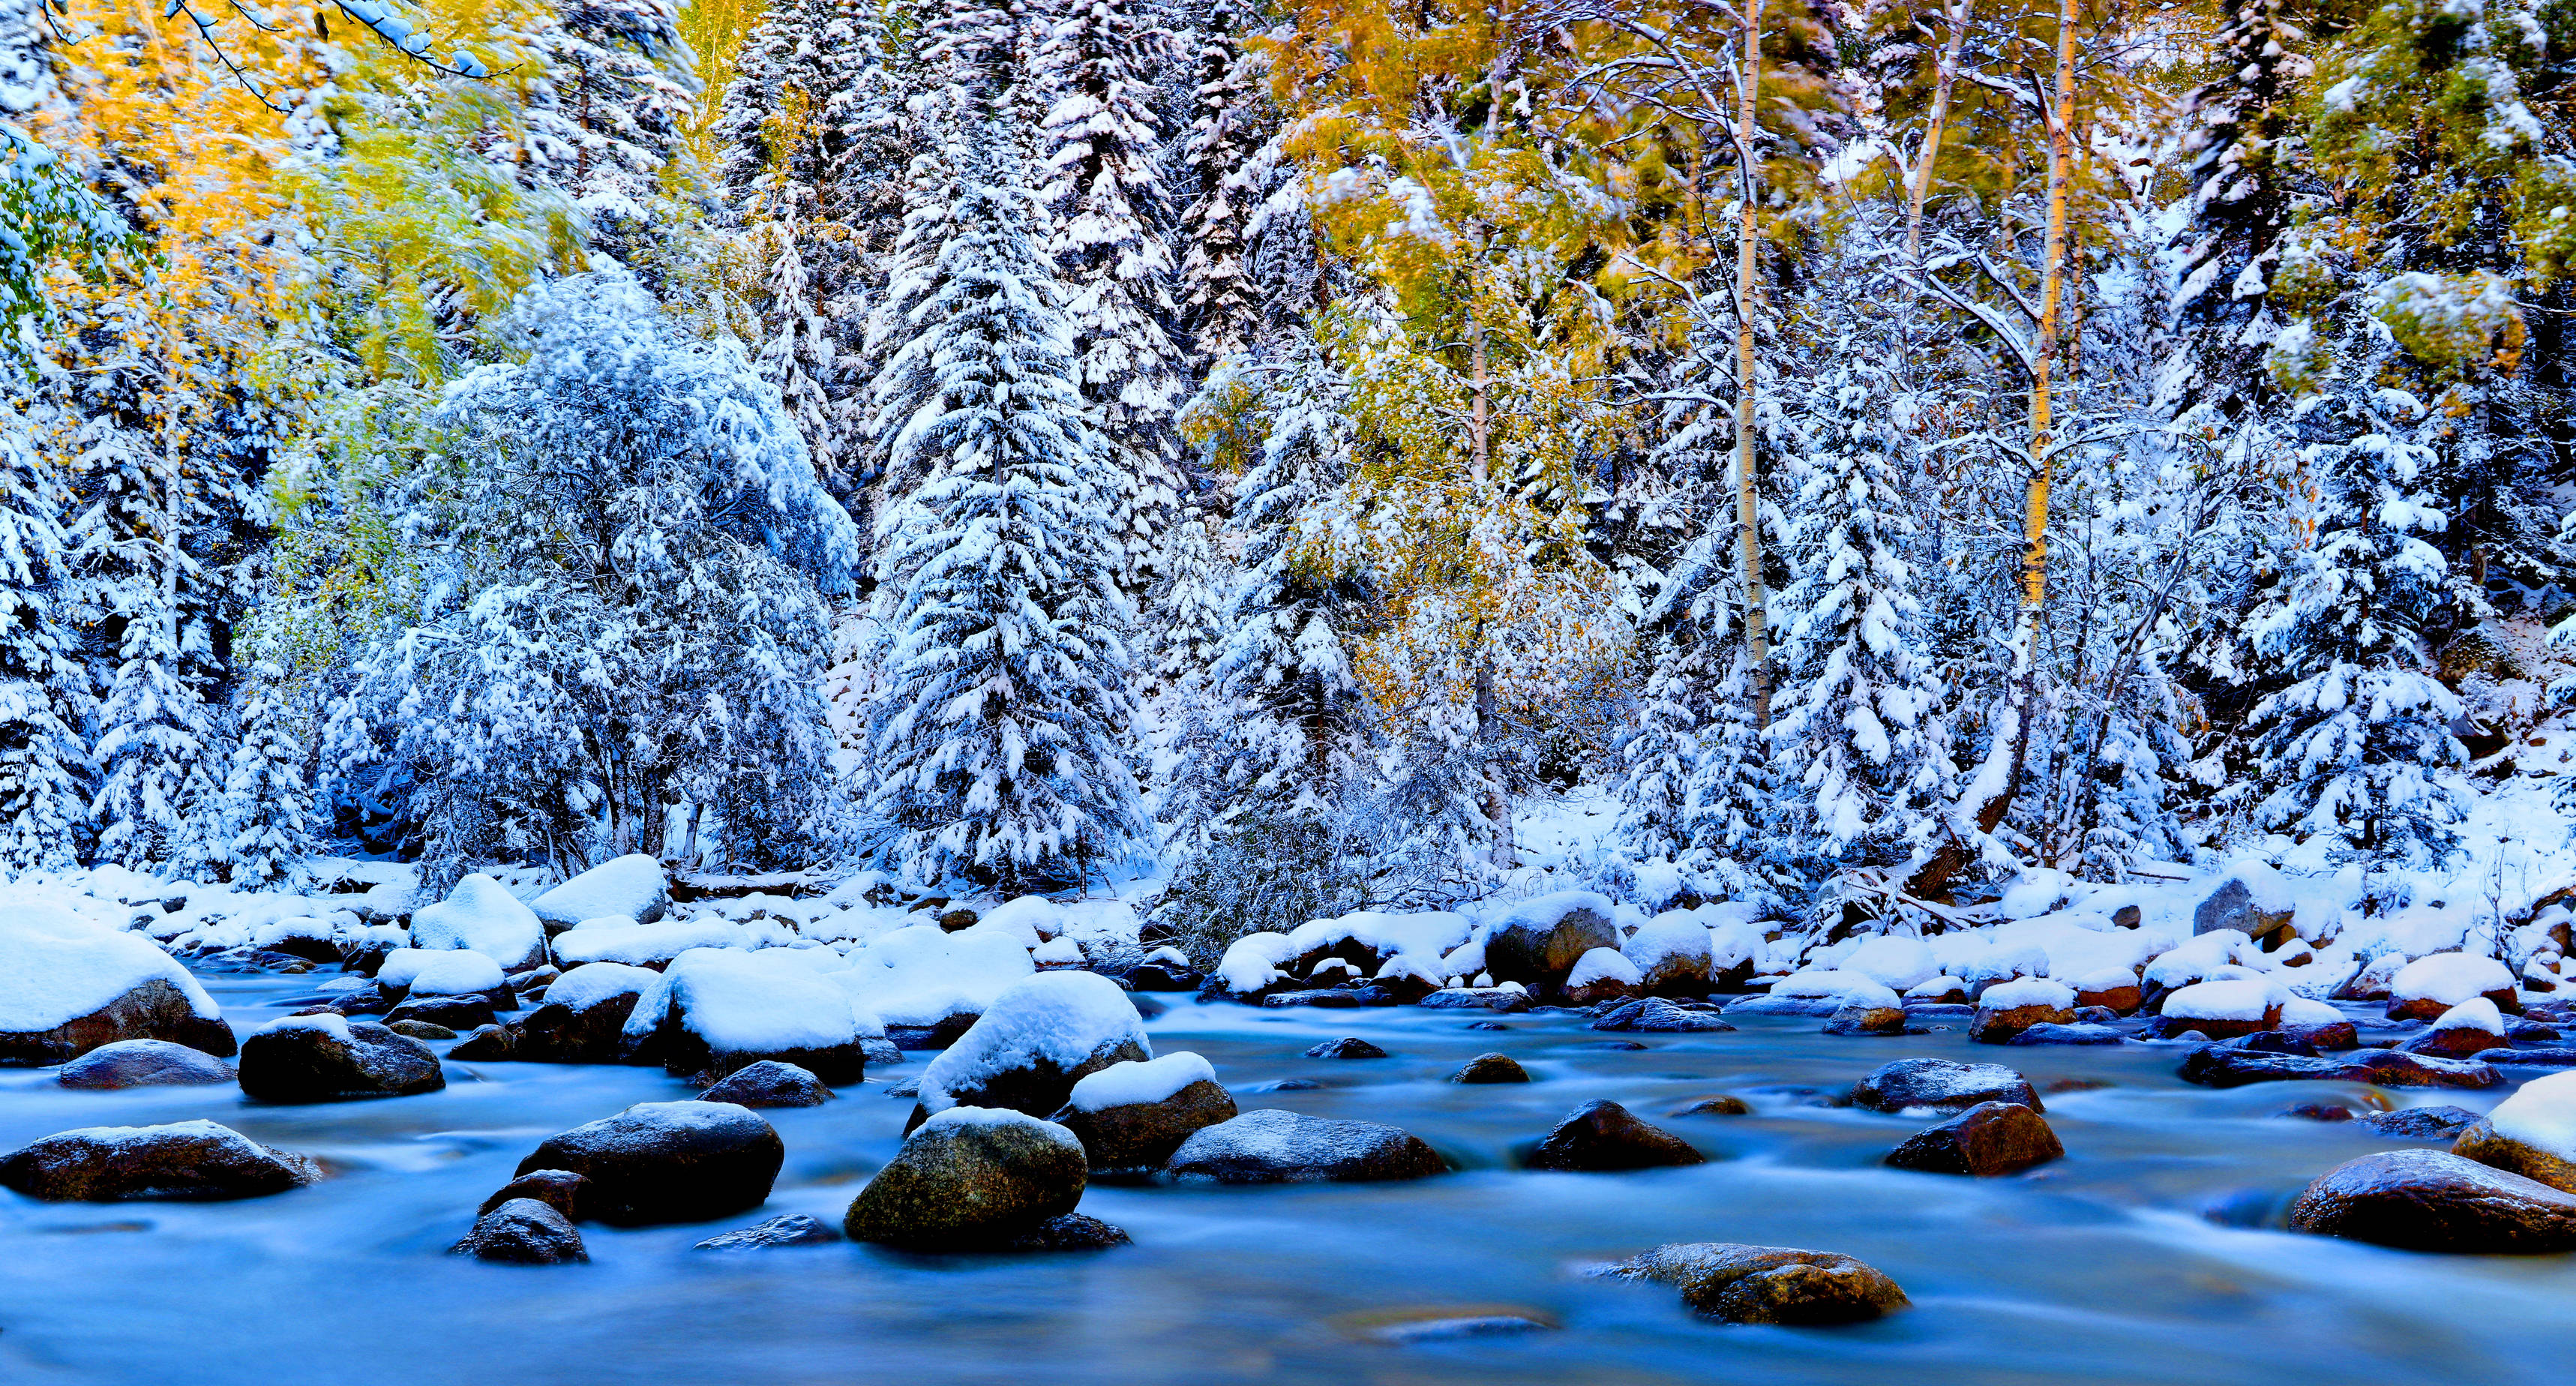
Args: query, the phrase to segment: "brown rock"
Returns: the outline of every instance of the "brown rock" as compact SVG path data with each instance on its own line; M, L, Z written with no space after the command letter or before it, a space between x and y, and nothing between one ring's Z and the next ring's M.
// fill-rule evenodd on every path
M1979 1008L1970 1026L1970 1039L1981 1043L2004 1044L2034 1026L2042 1024L2069 1025L2076 1023L2072 1008L2043 1004L2034 1004L2004 1008Z
M1956 1111L1987 1102L2017 1103L2037 1113L2045 1108L2026 1078L2014 1070L1995 1064L1968 1064L1938 1059L1906 1059L1886 1065L1863 1078L1851 1091L1852 1103L1868 1109L1893 1113L1917 1107Z
M1914 1135L1885 1157L1888 1166L1918 1171L1986 1177L2007 1175L2063 1157L2063 1146L2043 1117L2019 1104L1986 1102Z
M2491 1121L2481 1119L2458 1136L2452 1147L2452 1153L2487 1166L2523 1176L2566 1193L2576 1194L2576 1164L2496 1131Z
M2445 1151L2407 1150L2366 1155L2334 1168L2311 1184L2292 1205L2288 1224L2294 1230L2413 1250L2478 1254L2546 1254L2576 1249L2576 1196L2518 1174L2492 1168Z
M2142 996L2141 989L2135 985L2077 991L2076 1000L2077 1007L2101 1006L2119 1015L2133 1014L2140 1008Z
M218 1018L198 1016L185 994L165 979L154 978L132 988L95 1011L46 1030L0 1033L0 1065L45 1066L65 1063L103 1045L128 1039L159 1039L186 1045L220 1058L234 1056L238 1046L230 1027Z
M940 1114L908 1136L899 1152L850 1203L843 1228L850 1239L926 1251L994 1250L1073 1210L1084 1190L1088 1172L1079 1140L1063 1128L1019 1113L982 1108L956 1108Z
M1752 1108L1742 1099L1729 1094L1695 1100L1669 1113L1672 1117L1695 1116L1741 1116L1751 1114Z
M1490 1052L1476 1056L1450 1075L1447 1081L1459 1084L1526 1083L1530 1081L1528 1074L1516 1061L1503 1054Z
M1073 1133L1081 1142L1092 1171L1151 1169L1163 1165L1187 1138L1197 1130L1233 1119L1239 1110L1228 1090L1211 1080L1199 1078L1160 1102L1126 1104L1082 1112L1069 1104L1049 1119Z
M1902 1007L1883 1007L1852 1003L1844 1006L1827 1019L1821 1033L1832 1035L1861 1036L1884 1036L1903 1035L1906 1025L1906 1014Z
M311 1183L320 1173L311 1160L265 1147L220 1124L199 1120L158 1126L86 1128L43 1138L0 1159L0 1185L40 1200L102 1202L132 1200L219 1201L270 1195Z
M581 1174L559 1169L539 1169L522 1173L487 1198L476 1210L479 1218L514 1200L533 1200L553 1208L568 1220L576 1222L589 1220L585 1202L588 1180Z
M1534 1149L1525 1164L1531 1169L1600 1172L1702 1164L1706 1158L1681 1138L1645 1122L1614 1101L1590 1101L1558 1124Z
M1909 1304L1903 1290L1884 1274L1851 1257L1833 1253L1726 1243L1689 1243L1663 1246L1613 1268L1612 1273L1677 1286L1685 1303L1698 1312L1730 1323L1821 1326L1874 1320Z

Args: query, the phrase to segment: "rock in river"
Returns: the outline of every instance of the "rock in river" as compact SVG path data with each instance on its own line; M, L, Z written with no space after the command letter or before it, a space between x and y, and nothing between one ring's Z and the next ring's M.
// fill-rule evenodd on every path
M2226 1089L2266 1081L2316 1080L2361 1082L2390 1087L2452 1087L2473 1089L2497 1086L2504 1080L2498 1071L2484 1062L2450 1060L2383 1050L2367 1052L2349 1059L2255 1051L2210 1044L2193 1050L2180 1068L2180 1076L2191 1083Z
M2381 1135L2412 1139L2451 1141L2480 1119L2478 1114L2456 1106L2437 1105L2367 1113L2355 1118L2355 1124Z
M199 1049L165 1040L131 1039L100 1046L60 1069L56 1079L63 1087L85 1089L117 1089L146 1086L231 1083L235 1078L234 1066Z
M937 1252L995 1250L1075 1208L1087 1183L1087 1167L1080 1140L1064 1127L1006 1109L952 1106L928 1118L850 1204L843 1228L852 1240L887 1244L911 1250Z
M1167 1172L1182 1180L1224 1183L1359 1182L1414 1179L1444 1172L1446 1164L1428 1144L1400 1128L1376 1123L1312 1117L1277 1109L1259 1109L1191 1134L1166 1165Z
M235 1039L206 990L177 962L142 936L90 924L52 905L0 904L0 1065L36 1066L65 1063L100 1046L127 1039L157 1039L181 1043L221 1058L235 1053Z
M2045 1108L2027 1079L2013 1069L1991 1064L1969 1064L1939 1059L1907 1059L1885 1065L1863 1078L1851 1091L1851 1102L1866 1109L1895 1113L1914 1107L1958 1111L1985 1102L2016 1103L2038 1113Z
M579 1231L558 1209L531 1198L509 1199L480 1217L466 1236L451 1248L451 1254L471 1256L480 1260L508 1264L539 1265L578 1263L589 1259Z
M1082 1143L1091 1170L1149 1170L1162 1165L1192 1132L1235 1118L1238 1113L1234 1098L1216 1081L1212 1066L1198 1054L1180 1051L1147 1061L1116 1064L1083 1078L1073 1086L1067 1104L1050 1119L1074 1133Z
M1988 1101L1909 1138L1886 1157L1888 1166L1917 1171L1985 1177L2008 1175L2063 1157L2063 1146L2045 1119L2025 1105Z
M1558 1124L1532 1151L1526 1162L1528 1168L1561 1171L1615 1171L1702 1164L1706 1158L1685 1140L1637 1118L1617 1102L1598 1100L1586 1103Z
M130 1200L218 1201L264 1196L303 1186L319 1176L310 1159L270 1149L214 1122L199 1120L157 1126L80 1128L43 1138L0 1159L0 1185L40 1200L100 1202Z
M2576 1073L2561 1072L2534 1079L2458 1136L2452 1152L2485 1165L2519 1174L2565 1192L2576 1193Z
M723 1233L697 1243L693 1249L705 1251L734 1251L825 1244L841 1240L840 1235L827 1225L808 1215L792 1214L776 1217L750 1227Z
M1605 1032L1680 1033L1733 1031L1737 1028L1714 1012L1692 1009L1660 997L1649 997L1610 1006L1592 1021L1590 1028Z
M1486 969L1495 979L1533 985L1561 984L1585 954L1596 948L1616 951L1624 940L1611 918L1614 908L1606 896L1584 891L1562 891L1521 901L1493 925L1484 950Z
M701 1094L700 1101L730 1103L749 1108L797 1108L818 1106L833 1099L835 1093L812 1073L798 1066L774 1060L764 1060L739 1069Z
M765 1202L784 1158L784 1146L774 1129L754 1112L734 1104L684 1101L637 1104L618 1114L553 1136L520 1162L518 1173L557 1168L585 1176L584 1210L591 1217L614 1224L631 1225L702 1221L754 1208Z
M253 1032L242 1044L238 1078L244 1093L257 1100L279 1103L303 1103L409 1095L442 1089L446 1082L437 1056L424 1044L373 1022L353 1022L335 1013L282 1017Z
M1335 1059L1372 1059L1389 1057L1386 1050L1370 1042L1354 1037L1342 1037L1315 1045L1304 1051L1305 1057Z
M953 1106L1005 1108L1043 1119L1063 1107L1078 1080L1118 1063L1145 1060L1151 1056L1141 1018L1127 993L1105 977L1077 970L1036 973L1005 988L959 1039L930 1062L921 1075L919 1102L909 1124L913 1125Z
M1724 1243L1689 1243L1662 1246L1610 1269L1613 1274L1676 1286L1690 1308L1728 1323L1823 1326L1875 1320L1910 1303L1901 1288L1883 1273L1853 1258L1835 1253Z
M484 1200L477 1211L478 1218L513 1200L532 1200L551 1207L569 1221L577 1222L590 1219L585 1200L590 1181L580 1174L561 1169L539 1169L522 1173Z
M2364 1155L2318 1177L2291 1206L2291 1229L2413 1250L2462 1253L2554 1253L2576 1249L2576 1197L2524 1176L2483 1165L2447 1152L2406 1150Z
M1497 1084L1530 1082L1529 1076L1519 1063L1508 1056L1497 1052L1488 1052L1472 1058L1450 1075L1447 1081L1458 1084Z

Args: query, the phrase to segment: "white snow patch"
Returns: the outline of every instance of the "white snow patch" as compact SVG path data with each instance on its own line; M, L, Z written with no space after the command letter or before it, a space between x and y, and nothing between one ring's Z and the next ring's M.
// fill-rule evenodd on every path
M1193 1083L1201 1081L1215 1082L1213 1066L1197 1053L1178 1051L1149 1060L1122 1062L1082 1078L1073 1086L1068 1104L1077 1111L1094 1112L1115 1107L1152 1104L1166 1101Z
M220 1016L214 1001L185 968L144 938L87 922L70 910L47 904L9 902L0 905L0 1032L18 1033L47 1031L100 1010L131 990L155 980L166 982L186 997L194 1013L211 1019Z

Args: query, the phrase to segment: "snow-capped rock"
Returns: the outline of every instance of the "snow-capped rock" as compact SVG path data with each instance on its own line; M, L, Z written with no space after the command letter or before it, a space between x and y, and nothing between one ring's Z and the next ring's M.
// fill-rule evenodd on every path
M1213 1068L1198 1054L1180 1051L1146 1061L1115 1064L1086 1076L1074 1084L1067 1102L1051 1119L1081 1140L1091 1170L1149 1169L1161 1166L1192 1132L1237 1116L1236 1102L1216 1080Z
M793 950L692 949L679 955L639 997L621 1029L626 1054L637 1061L658 1063L671 1073L719 1078L754 1063L772 1059L806 1068L827 1083L855 1083L864 1075L866 1037L883 1032L872 1017L862 1017L849 992Z
M157 1126L80 1128L40 1139L0 1160L0 1184L27 1196L47 1201L224 1200L274 1195L315 1181L320 1172L309 1158L276 1151L212 1121L195 1120Z
M531 911L549 933L561 933L589 920L618 917L641 925L661 919L670 907L667 877L658 859L641 853L617 857L574 876L528 903Z
M1181 1181L1225 1183L1356 1182L1414 1179L1445 1172L1446 1165L1427 1143L1397 1127L1377 1123L1320 1118L1274 1109L1258 1109L1193 1133L1173 1154L1165 1171Z
M446 1083L437 1055L421 1043L373 1022L353 1022L339 1014L287 1016L267 1023L244 1039L240 1050L239 1083L247 1096L270 1103L304 1103L413 1095L442 1089Z
M1624 940L1612 922L1613 906L1606 896L1587 891L1564 891L1516 902L1492 923L1485 944L1485 967L1495 978L1534 986L1560 984L1585 953L1597 948L1617 950Z
M462 878L444 901L414 910L409 937L414 948L432 950L473 950L496 962L506 974L532 967L546 961L546 933L536 914L491 876L477 873Z
M1076 1082L1114 1064L1151 1058L1141 1017L1125 992L1108 979L1086 972L1047 972L1028 977L1001 992L971 1027L924 1068L914 1123L954 1106L1005 1108L1044 1118L1065 1105Z
M1713 958L1709 930L1693 918L1666 915L1644 922L1623 944L1620 951L1638 974L1638 986L1646 992L1666 996L1703 996L1711 989Z
M108 1043L131 1039L166 1039L221 1057L235 1053L235 1039L209 994L178 962L142 937L97 926L64 909L43 903L0 903L0 1066L61 1064Z
M2456 1005L2483 996L2505 1013L2519 1014L2521 1009L2512 975L2501 962L2489 957L2450 951L2419 958L2398 970L2390 979L2387 1015L2392 1019L2433 1020Z
M568 968L590 963L611 962L659 969L689 950L702 948L748 950L776 947L790 942L795 935L773 923L739 924L713 917L638 923L622 916L588 918L554 936L550 950L559 963Z
M2576 1071L2552 1073L2530 1081L2456 1138L2454 1154L2543 1183L2564 1192L2576 1195Z

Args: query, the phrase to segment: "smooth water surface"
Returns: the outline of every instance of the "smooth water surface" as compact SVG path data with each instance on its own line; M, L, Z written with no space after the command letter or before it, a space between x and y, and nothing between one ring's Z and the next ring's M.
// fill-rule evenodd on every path
M767 1208L715 1224L627 1231L585 1226L592 1265L492 1267L441 1254L524 1155L549 1133L690 1088L651 1069L451 1063L445 1092L381 1102L255 1106L230 1087L70 1093L45 1072L0 1070L0 1150L70 1127L209 1118L324 1161L331 1178L286 1196L230 1204L45 1205L0 1192L0 1381L12 1383L391 1384L705 1383L1634 1383L1914 1381L2224 1383L2554 1381L2576 1332L2576 1258L2442 1258L2210 1223L2207 1208L2275 1209L2331 1164L2402 1141L2275 1114L2292 1103L2360 1096L2350 1084L2275 1084L2219 1093L2180 1084L2174 1047L1990 1049L1955 1033L1899 1038L1828 1038L1814 1018L1742 1018L1738 1033L1625 1037L1647 1048L1623 1052L1571 1014L1505 1017L1505 1031L1469 1030L1474 1012L1275 1011L1182 1002L1148 1025L1156 1050L1204 1053L1242 1104L1399 1123L1434 1143L1460 1171L1410 1185L1219 1189L1094 1184L1081 1207L1132 1232L1133 1248L1053 1257L921 1258L847 1244L720 1255L690 1249L712 1233L794 1211L837 1225L850 1197L897 1146L908 1103L885 1094L928 1056L876 1073L821 1109L770 1112L788 1159ZM1816 1104L1882 1062L1921 1055L2013 1063L2040 1086L2069 1158L2018 1178L1985 1181L1886 1171L1877 1159L1924 1121ZM1588 1278L1584 1265L1676 1239L1740 1241L1849 1252L1892 1274L1916 1307L1878 1324L1831 1330L1720 1327L1690 1317L1669 1288ZM1520 1173L1514 1156L1582 1102L1605 1096L1689 1138L1712 1158L1701 1168L1611 1175ZM239 1029L314 1000L310 978L209 978ZM1442 1076L1486 1049L1513 1054L1537 1080L1526 1086L1449 1086ZM1389 1325L1506 1314L1554 1325L1534 1332L1391 1335ZM1301 1050L1345 1033L1389 1049L1384 1060L1312 1061ZM1667 1117L1689 1100L1726 1092L1754 1104L1748 1117ZM2397 1099L2490 1107L2501 1093L2395 1095ZM1322 1080L1322 1091L1253 1092L1289 1076Z

